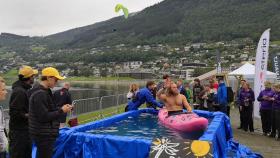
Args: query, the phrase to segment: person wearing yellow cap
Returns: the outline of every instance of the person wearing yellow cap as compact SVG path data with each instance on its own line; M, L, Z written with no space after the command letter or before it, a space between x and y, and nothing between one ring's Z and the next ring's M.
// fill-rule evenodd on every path
M29 101L29 130L31 138L37 147L37 158L51 158L52 156L55 141L58 135L59 128L60 122L59 124L59 119L66 113L70 112L73 108L72 105L66 104L59 108L55 103L51 88L54 88L58 80L62 80L65 78L59 75L58 70L52 67L47 67L42 70L41 78L41 82L37 85L32 88L32 93Z
M34 69L29 66L23 66L19 68L18 76L18 80L12 84L12 91L9 103L9 113L10 117L9 126L9 153L11 158L31 158L32 144L31 140L29 136L28 122L29 104L28 90L31 88L34 82L34 76L38 74L38 71Z

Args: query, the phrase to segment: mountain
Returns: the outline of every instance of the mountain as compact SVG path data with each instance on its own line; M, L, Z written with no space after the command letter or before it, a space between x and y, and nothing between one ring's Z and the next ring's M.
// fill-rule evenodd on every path
M184 44L190 42L201 42L224 41L248 37L257 41L263 31L268 28L271 28L271 40L280 40L280 0L166 0L147 8L139 12L130 14L127 20L122 16L113 18L109 20L51 35L44 37L33 37L19 36L5 33L0 35L0 47L3 46L19 50L28 48L32 45L43 45L47 46L51 49L62 48L81 48L85 49L95 47L109 45L114 45L123 43L129 45L138 45L162 43L177 44Z
M257 40L263 31L268 28L271 28L272 40L280 40L280 0L166 0L162 2L147 8L142 11L132 15L126 20L123 16L110 19L106 21L83 27L74 29L48 36L44 39L50 44L55 47L74 48L90 48L96 46L113 45L123 43L132 45L154 43L179 43L194 42L225 41L235 39L248 37Z

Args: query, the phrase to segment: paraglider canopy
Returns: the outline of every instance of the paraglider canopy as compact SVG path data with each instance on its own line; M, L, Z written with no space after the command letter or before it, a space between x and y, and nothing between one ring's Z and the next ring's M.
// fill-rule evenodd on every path
M115 7L115 12L117 13L121 10L122 10L125 18L128 18L128 13L129 15L128 9L121 4L117 4Z

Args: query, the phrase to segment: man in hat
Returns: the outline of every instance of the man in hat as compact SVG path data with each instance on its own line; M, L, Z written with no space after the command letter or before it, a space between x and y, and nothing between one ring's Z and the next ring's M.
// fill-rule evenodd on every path
M9 153L11 158L31 158L32 144L29 135L28 129L28 125L29 99L27 91L31 88L34 82L34 76L39 73L38 72L38 71L33 69L29 66L22 66L19 70L18 76L18 80L17 81L13 83L11 97L9 103L9 113L10 117L9 126Z
M54 88L58 80L62 80L65 78L59 75L58 70L52 67L49 67L42 70L42 75L40 84L36 85L37 86L32 89L33 93L31 95L29 105L29 130L32 141L36 143L37 149L37 158L51 158L52 156L55 141L58 135L59 127L59 118L63 116L66 113L70 112L72 108L72 105L66 104L59 108L55 104L52 93L51 88Z

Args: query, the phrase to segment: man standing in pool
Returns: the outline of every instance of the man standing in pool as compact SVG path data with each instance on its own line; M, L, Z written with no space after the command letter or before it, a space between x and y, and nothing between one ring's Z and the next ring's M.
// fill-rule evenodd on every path
M158 107L162 108L162 105L158 102L157 102L153 96L152 91L153 90L156 88L156 85L154 81L148 81L145 88L140 89L136 96L137 97L133 100L128 102L128 104L125 109L125 111L138 110L139 107L146 102L154 105Z
M192 109L187 100L185 96L179 93L177 86L175 83L171 83L170 87L167 88L167 93L165 94L161 94L160 98L165 104L165 108L167 109L169 117L171 115L181 114L183 111L183 107L185 107L189 113L190 111L191 113Z

